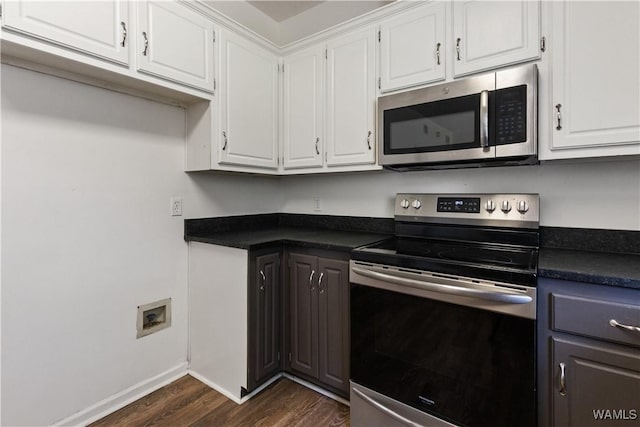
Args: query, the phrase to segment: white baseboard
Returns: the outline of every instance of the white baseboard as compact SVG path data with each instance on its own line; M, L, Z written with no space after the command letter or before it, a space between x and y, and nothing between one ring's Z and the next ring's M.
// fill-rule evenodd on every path
M259 387L247 395L241 398L239 398L229 391L215 383L198 373L192 370L188 370L188 374L215 390L234 402L238 404L242 404L248 400L278 379L284 375L281 372L267 381Z
M182 377L188 373L187 368L187 363L184 362L152 378L141 382L107 398L99 402L92 406L54 424L54 426L85 426L102 418L149 394L158 389Z
M347 400L335 394L316 385L292 375L287 373L281 374L286 378L291 380L303 386L323 395L332 399L347 406L350 406L350 402Z

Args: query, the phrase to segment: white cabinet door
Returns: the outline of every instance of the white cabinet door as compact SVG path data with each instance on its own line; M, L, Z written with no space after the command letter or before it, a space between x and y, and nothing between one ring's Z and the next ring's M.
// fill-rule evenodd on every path
M382 92L418 85L445 79L445 60L446 2L435 2L423 5L417 8L413 8L403 14L381 22L379 37L380 47L380 88Z
M454 54L454 75L458 76L538 58L539 54L539 1L535 0L490 1L480 0L460 0L453 2L453 20L454 32L452 53Z
M331 40L327 45L327 141L327 166L365 164L375 163L375 54L376 32L373 28L368 30L353 32L339 38Z
M212 23L203 16L179 3L166 1L139 1L138 5L137 52L138 70L147 73L197 88L213 92L214 67L213 58L214 27Z
M2 19L4 27L58 44L62 45L122 64L129 64L129 43L131 39L129 17L129 2L122 0L98 1L81 2L77 1L38 1L20 0L20 1L3 1Z
M547 106L547 125L550 129L552 153L547 158L601 156L624 154L640 154L640 34L638 20L640 5L637 1L614 1L585 2L566 1L551 3L552 34L550 42L552 59L551 71L552 98Z
M219 103L220 113L219 142L219 162L225 164L251 166L274 169L278 167L278 58L270 52L238 35L225 31L220 33L220 78Z
M283 123L284 169L310 167L319 167L323 165L324 141L323 129L324 85L324 50L321 45L284 57L283 97L284 119Z

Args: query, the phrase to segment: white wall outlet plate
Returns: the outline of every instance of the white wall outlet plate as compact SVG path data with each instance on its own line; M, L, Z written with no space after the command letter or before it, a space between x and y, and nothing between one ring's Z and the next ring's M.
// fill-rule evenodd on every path
M313 198L313 210L316 212L321 212L322 210L321 201L320 197L316 196L314 197Z
M170 212L172 216L181 216L182 214L182 199L178 197L172 197L170 200Z

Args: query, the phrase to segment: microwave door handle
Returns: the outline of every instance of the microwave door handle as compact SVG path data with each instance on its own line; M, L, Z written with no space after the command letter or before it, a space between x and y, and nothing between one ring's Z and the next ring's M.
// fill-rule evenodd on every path
M480 145L483 149L484 152L489 151L489 93L487 90L483 90L480 94Z

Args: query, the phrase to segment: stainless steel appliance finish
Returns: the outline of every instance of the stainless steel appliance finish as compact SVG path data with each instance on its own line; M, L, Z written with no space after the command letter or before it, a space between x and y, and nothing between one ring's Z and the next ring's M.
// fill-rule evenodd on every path
M502 427L515 425L532 427L536 424L535 369L536 273L539 238L539 196L534 194L401 194L396 195L395 208L396 232L393 238L353 250L350 263L352 344L351 387L351 422L352 426L450 426L459 425Z
M536 65L532 64L419 89L385 96L378 98L378 162L388 169L405 170L478 166L505 164L531 164L537 162L537 114L538 74ZM461 129L471 128L474 135L462 135Z

